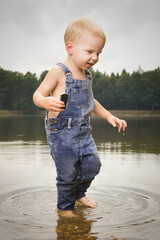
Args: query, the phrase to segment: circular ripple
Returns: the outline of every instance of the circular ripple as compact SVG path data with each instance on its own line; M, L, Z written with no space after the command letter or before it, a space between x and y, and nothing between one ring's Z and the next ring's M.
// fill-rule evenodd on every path
M1 211L5 220L9 222L21 222L19 223L23 225L26 224L30 225L29 224L34 227L36 226L40 228L47 227L53 227L51 224L53 221L55 217L56 213L56 199L57 199L56 195L56 191L54 191L50 189L38 189L31 190L29 189L25 191L20 189L18 193L11 193L9 198L8 196L2 203L1 206ZM40 223L42 224L37 224Z
M80 206L76 206L75 210L80 217L83 215L88 222L97 222L92 226L92 230L98 234L100 232L104 232L106 228L109 230L129 228L129 229L134 226L138 226L154 222L160 219L160 196L147 192L141 191L137 189L120 187L109 187L104 191L105 188L102 186L97 189L90 190L88 195L90 196L98 202L98 207L95 209L91 209ZM58 222L57 211L57 202L56 190L40 188L38 189L32 188L34 189L24 189L1 196L0 201L1 221L3 229L6 227L6 224L10 224L9 229L15 231L24 231L24 226L32 230L30 235L33 236L33 232L38 228L38 232L51 232L55 234ZM42 234L41 236L43 240L48 238ZM41 239L39 236L32 239ZM76 226L75 229L78 228L79 221ZM81 219L81 224L83 219Z
M104 193L104 188L99 187L98 189L94 189L94 192L92 191L93 196L100 205L91 215L95 215L102 219L103 223L105 219L105 227L107 222L107 227L117 228L121 228L125 227L145 224L153 222L160 219L160 196L154 194L149 192L141 191L137 189L121 187L109 187Z
M40 216L38 215L48 216L55 210L56 204L56 194L54 191L47 189L43 189L45 190L34 190L27 192L21 193L11 197L4 202L2 206L2 210L8 215L17 216L21 215Z

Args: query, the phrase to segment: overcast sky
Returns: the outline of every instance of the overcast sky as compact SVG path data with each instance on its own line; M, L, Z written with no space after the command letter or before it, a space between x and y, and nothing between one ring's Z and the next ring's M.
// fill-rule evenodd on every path
M0 0L0 66L5 69L22 72L25 73L29 71L38 75L45 70L49 70L52 66L58 62L63 62L66 57L66 53L64 45L63 37L65 29L69 22L74 19L80 17L87 17L94 21L103 28L107 38L107 41L102 53L99 61L94 68L107 73L107 74L121 72L124 68L131 73L135 70L137 70L139 65L146 71L156 69L160 64L160 0Z

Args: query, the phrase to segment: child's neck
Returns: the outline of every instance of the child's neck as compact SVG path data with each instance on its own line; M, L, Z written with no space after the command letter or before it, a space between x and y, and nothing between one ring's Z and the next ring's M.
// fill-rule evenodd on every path
M64 62L64 64L68 67L72 74L72 76L74 79L78 79L85 80L86 78L85 70L78 68L71 60L67 58Z

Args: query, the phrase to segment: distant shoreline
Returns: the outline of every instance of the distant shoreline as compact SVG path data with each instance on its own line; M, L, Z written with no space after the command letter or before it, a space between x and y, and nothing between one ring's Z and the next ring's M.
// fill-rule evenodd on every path
M155 116L160 116L160 110L109 110L113 115L121 117L121 116L134 117L132 116L136 117ZM15 116L45 116L45 110L39 111L34 114L24 114L23 111L17 110L0 110L0 117ZM93 118L94 118L98 117L94 114L93 113Z

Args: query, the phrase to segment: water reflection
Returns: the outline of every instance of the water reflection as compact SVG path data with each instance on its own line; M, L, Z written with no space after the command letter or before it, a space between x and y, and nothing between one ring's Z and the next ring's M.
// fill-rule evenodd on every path
M77 214L78 218L71 219L59 218L58 217L56 230L57 236L57 240L80 240L96 240L97 238L92 232L92 223L96 221L92 220L88 220L84 212L85 209L82 207L75 207L75 213Z
M153 153L160 154L160 117L131 117L126 119L128 123L128 127L125 133L122 132L120 133L106 122L100 119L92 120L93 131L93 135L98 147L103 148L105 143L105 149L106 147L113 151L118 151L127 152L131 151L136 152L140 152ZM44 117L40 116L21 116L19 117L6 117L0 118L0 141L13 141L17 140L30 141L38 140L46 143L46 140L44 128Z
M136 152L144 152L160 154L160 118L158 117L141 117L135 118L137 117L127 118L128 117L124 118L127 120L128 126L125 132L118 133L116 129L109 125L103 120L99 119L95 121L93 119L92 124L94 131L93 130L93 135L98 146L103 148L104 145L112 151L116 151L127 152L131 151Z
M44 128L44 117L38 116L13 116L9 117L1 117L0 120L0 141L13 141L17 140L30 141L38 140L43 141L45 142L46 140Z

